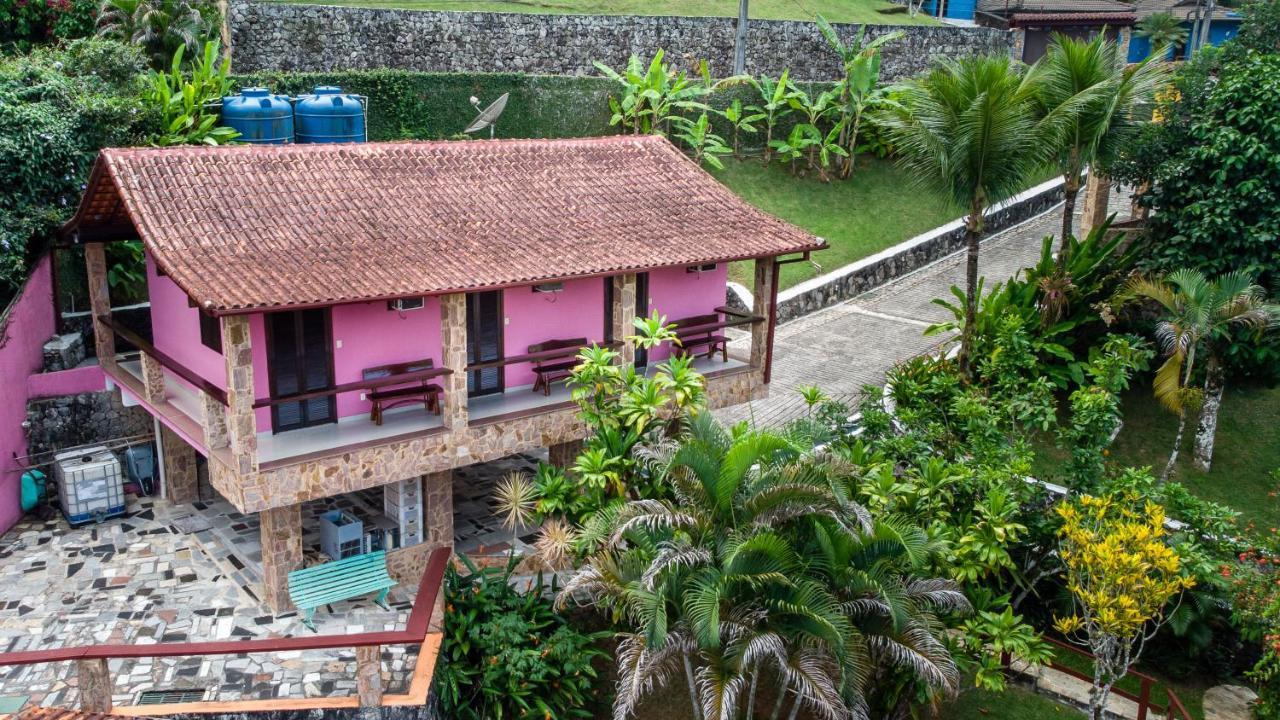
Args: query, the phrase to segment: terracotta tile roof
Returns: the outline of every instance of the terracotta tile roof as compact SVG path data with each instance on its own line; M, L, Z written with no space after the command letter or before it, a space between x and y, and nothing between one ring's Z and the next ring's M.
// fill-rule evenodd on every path
M123 717L117 715L85 712L51 707L29 707L22 710L13 716L14 720L118 720Z
M1194 17L1197 4L1196 0L1136 0L1133 7L1136 15L1140 19L1159 13L1170 13L1180 19L1187 20ZM1214 20L1223 20L1230 19L1239 20L1242 16L1234 9L1219 5L1215 7Z
M1124 12L1132 12L1132 5L1114 0L980 0L978 6L981 11L999 13L1064 13L1077 14Z
M81 206L62 234L88 241L133 226L162 269L197 302L219 314L271 307L326 304L477 289L650 268L772 256L824 247L820 239L747 204L694 164L663 137L613 136L587 139L376 143L363 144L106 149L99 157Z
M1067 12L1056 13L1048 12L1024 13L1015 13L1010 17L1013 27L1034 26L1097 25L1122 25L1126 26L1134 24L1136 17L1133 11L1116 13L1098 12L1091 13Z

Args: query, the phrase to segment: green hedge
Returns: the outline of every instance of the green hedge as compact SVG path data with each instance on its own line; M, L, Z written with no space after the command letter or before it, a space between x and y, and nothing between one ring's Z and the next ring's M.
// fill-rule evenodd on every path
M604 77L592 77L470 73L429 73L400 70L373 70L367 71L309 72L263 72L235 77L237 87L266 86L281 94L295 95L310 92L315 85L337 85L348 91L369 97L369 141L408 139L445 139L458 136L477 114L468 98L475 95L486 105L504 93L511 93L508 105L497 125L496 136L504 138L558 138L615 134L618 129L609 125L610 112L607 98L619 88ZM714 107L724 108L737 96L747 105L758 101L754 88L741 84L715 93L707 102ZM786 118L775 131L775 137L784 137L798 117ZM810 93L821 92L822 86L804 82L803 87ZM744 146L759 145L759 138L744 138Z

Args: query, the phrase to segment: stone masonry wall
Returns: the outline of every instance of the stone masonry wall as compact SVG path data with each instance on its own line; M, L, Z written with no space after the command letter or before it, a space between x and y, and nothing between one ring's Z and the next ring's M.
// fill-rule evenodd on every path
M273 70L318 71L389 68L437 72L513 72L568 75L596 75L593 60L621 68L632 53L648 60L661 47L675 66L688 68L705 58L716 75L727 75L732 70L735 18L562 15L386 10L232 0L229 11L233 63L237 73ZM752 20L748 27L747 72L774 75L789 67L795 79L828 80L839 74L839 61L811 22ZM888 81L923 72L932 57L1011 52L1012 33L988 28L872 25L867 32L870 38L899 29L906 35L883 49L883 75ZM838 32L847 39L854 35L857 26L839 25Z
M29 401L27 408L27 416L29 452L33 455L78 446L151 433L153 429L151 417L142 407L124 407L117 392L104 391Z

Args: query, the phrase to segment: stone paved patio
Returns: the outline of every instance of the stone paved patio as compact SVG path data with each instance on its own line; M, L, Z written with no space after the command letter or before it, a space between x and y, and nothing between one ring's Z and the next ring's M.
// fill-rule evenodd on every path
M295 612L274 616L259 602L260 562L257 515L243 515L205 486L199 503L179 507L153 498L130 496L127 516L71 529L59 515L46 522L27 517L0 540L0 651L6 652L98 643L148 644L309 635ZM142 691L158 689L207 689L205 700L342 695L354 694L354 650L280 653L272 657L174 658L112 662L116 704L134 704ZM534 471L539 456L521 455L455 471L455 546L464 553L504 555L512 537L493 512L491 495L495 482L512 470ZM333 605L333 612L318 611L315 624L322 635L398 629L407 621L415 588L396 587L391 593L389 613L367 599ZM29 695L33 704L74 707L78 699L73 667L67 662L0 669L0 696ZM405 692L416 660L416 647L383 647L388 693ZM336 506L365 517L380 514L381 494L376 490L307 504L304 519ZM303 521L310 531L303 539L309 557L319 556L314 523ZM521 528L518 549L533 539L529 528Z

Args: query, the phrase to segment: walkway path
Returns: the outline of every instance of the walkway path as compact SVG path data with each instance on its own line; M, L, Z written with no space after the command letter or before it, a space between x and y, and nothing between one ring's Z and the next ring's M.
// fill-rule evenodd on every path
M939 337L924 337L923 332L930 324L951 319L950 311L931 302L936 298L952 298L949 287L964 285L964 252L960 252L851 300L780 326L776 332L771 393L767 399L718 412L722 420L733 421L751 418L759 425L777 425L801 415L805 409L795 389L804 385L817 385L831 397L853 403L864 384L882 384L886 372L899 362L925 352L945 341ZM988 238L982 244L980 271L989 285L1004 280L1038 260L1044 236L1058 233L1061 226L1061 204L1042 214ZM1128 218L1129 193L1114 193L1110 208L1121 218ZM732 347L745 353L746 340L738 340Z

